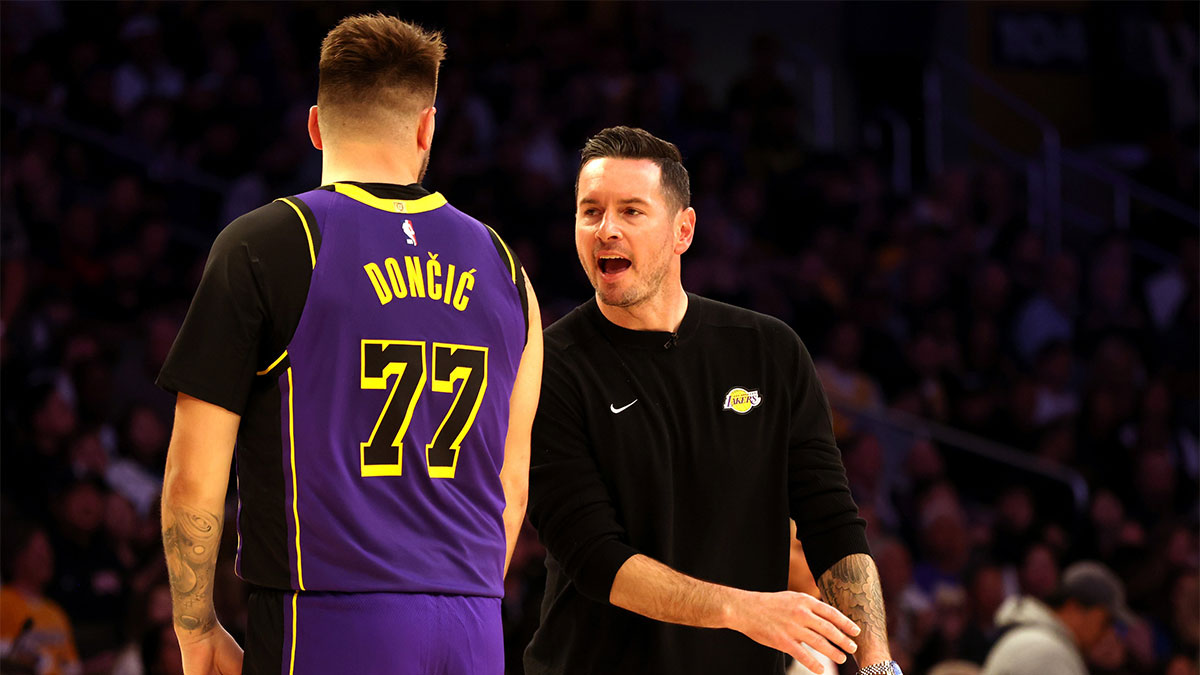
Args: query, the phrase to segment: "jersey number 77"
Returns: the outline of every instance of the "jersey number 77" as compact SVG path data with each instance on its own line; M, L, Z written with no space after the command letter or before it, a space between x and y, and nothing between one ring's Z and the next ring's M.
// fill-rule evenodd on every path
M360 445L361 476L402 476L403 439L428 379L425 342L397 340L365 340L361 340L361 389L388 389L388 379L392 380L390 393L368 440ZM435 478L454 478L461 442L473 424L487 387L488 347L433 342L432 347L432 381L429 387L436 393L455 394L454 400L426 448L426 463L429 476ZM454 385L461 381L456 393Z

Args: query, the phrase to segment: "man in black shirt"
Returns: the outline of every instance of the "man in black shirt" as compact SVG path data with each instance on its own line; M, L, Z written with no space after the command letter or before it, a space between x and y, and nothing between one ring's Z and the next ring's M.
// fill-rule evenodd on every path
M685 293L680 282L680 256L691 245L695 224L686 171L675 146L638 129L618 127L602 131L586 143L577 180L576 242L578 255L597 295L546 330L543 387L533 433L529 513L548 551L548 580L540 627L524 657L528 673L783 673L786 652L817 673L822 671L808 647L841 663L852 652L865 673L898 673L889 655L879 580L833 436L828 405L808 352L792 330L773 318ZM791 517L796 522L811 568L828 603L787 589Z

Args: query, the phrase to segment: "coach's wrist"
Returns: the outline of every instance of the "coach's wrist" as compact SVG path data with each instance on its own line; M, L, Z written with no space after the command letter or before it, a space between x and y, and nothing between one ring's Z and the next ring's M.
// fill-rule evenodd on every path
M887 642L878 638L875 632L871 631L867 625L859 624L862 632L854 638L858 650L853 656L860 669L866 668L879 663L887 663L893 661Z
M748 592L741 589L726 587L720 587L715 598L716 612L716 627L733 630L741 632L744 626L743 613L742 609L747 600Z

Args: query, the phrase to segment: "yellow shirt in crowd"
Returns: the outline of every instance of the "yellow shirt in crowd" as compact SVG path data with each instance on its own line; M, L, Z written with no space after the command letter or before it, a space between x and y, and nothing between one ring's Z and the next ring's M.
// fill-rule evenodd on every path
M11 659L25 663L35 663L35 672L44 675L70 675L80 671L80 663L73 639L73 634L68 618L59 605L44 597L32 597L10 586L0 587L0 652L6 660ZM31 629L18 641L16 653L11 652L27 618L32 620Z

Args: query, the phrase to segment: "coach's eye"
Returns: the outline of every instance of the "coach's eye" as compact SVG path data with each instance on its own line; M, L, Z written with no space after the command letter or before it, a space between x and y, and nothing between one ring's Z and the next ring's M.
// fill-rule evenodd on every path
M597 215L598 211L594 208L587 208L582 211L582 215L591 217Z
M629 215L641 215L642 212L640 210L630 207L626 209L626 214Z

